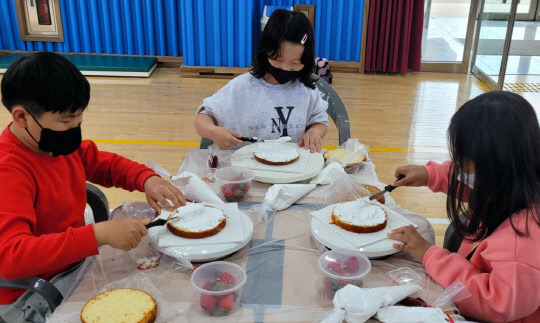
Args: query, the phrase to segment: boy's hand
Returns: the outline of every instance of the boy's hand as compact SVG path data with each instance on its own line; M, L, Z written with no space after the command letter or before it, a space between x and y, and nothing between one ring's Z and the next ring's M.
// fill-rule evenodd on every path
M241 140L237 138L242 138L242 135L232 130L223 127L215 126L212 131L212 135L210 139L212 139L219 149L226 150L234 146L241 145L245 143Z
M423 166L419 165L408 165L406 166L402 166L397 168L395 172L395 177L398 178L402 175L405 175L405 177L392 183L391 186L427 186L429 178L427 170Z
M144 188L147 200L150 205L157 211L158 215L161 214L161 208L158 203L159 202L164 207L168 210L172 212L177 208L186 204L185 198L182 192L176 187L170 183L158 176L150 176L144 183ZM167 199L174 204L170 205Z
M315 152L315 151L319 152L321 151L322 139L320 135L314 132L306 131L299 143L298 142L298 146L304 146L305 150L309 149L311 153Z
M100 222L93 225L95 235L98 246L107 245L117 249L121 249L127 251L137 246L143 237L147 235L147 228L143 225L150 223L150 219L141 220L125 217L115 219L108 221Z
M432 245L419 234L416 229L413 225L401 227L393 230L387 234L388 237L395 240L401 241L405 244L398 244L394 243L393 247L400 250L404 250L410 253L420 262L422 262L424 256L427 251Z

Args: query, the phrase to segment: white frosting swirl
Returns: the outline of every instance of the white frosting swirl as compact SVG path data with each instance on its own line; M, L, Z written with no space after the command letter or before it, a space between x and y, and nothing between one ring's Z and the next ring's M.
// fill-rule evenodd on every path
M385 222L386 218L386 213L379 205L371 204L367 199L360 199L353 201L340 204L334 208L333 212L335 216L339 217L342 222L346 222L358 226L374 226Z
M255 154L258 158L263 159L270 162L286 162L294 159L299 157L298 151L294 148L286 145L275 143L264 143L266 144L261 144L255 152Z
M198 232L210 230L218 226L218 225L225 217L222 210L212 207L208 207L201 204L192 203L185 206L181 207L171 214L170 217L178 217L168 222L173 226L191 232Z

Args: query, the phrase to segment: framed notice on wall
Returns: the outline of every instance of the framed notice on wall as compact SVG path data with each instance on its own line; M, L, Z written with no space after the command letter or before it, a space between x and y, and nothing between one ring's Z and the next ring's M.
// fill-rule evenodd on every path
M294 11L298 11L304 13L307 17L311 23L313 28L316 26L314 26L315 12L315 5L294 5L293 10Z
M15 0L16 6L19 30L21 40L26 41L36 41L59 42L63 42L64 41L61 17L59 4L59 0Z

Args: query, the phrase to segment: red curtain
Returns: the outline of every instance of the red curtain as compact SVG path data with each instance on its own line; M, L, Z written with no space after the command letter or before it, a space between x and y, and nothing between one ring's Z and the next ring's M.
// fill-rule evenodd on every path
M397 72L404 73L409 69L416 71L420 70L421 62L421 53L424 7L424 0L370 0L369 9L366 51L365 56L365 71L392 72Z

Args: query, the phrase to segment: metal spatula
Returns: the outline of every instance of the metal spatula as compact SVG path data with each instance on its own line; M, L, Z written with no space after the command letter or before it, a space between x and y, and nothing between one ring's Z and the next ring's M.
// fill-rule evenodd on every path
M369 200L373 200L378 198L387 192L389 192L393 191L396 187L391 185L387 185L384 189L379 192L374 194L369 197ZM400 175L397 180L400 180L404 178L406 176L404 175Z
M178 218L176 215L175 217L174 217L167 219L159 219L152 222L144 226L147 228L147 229L152 227L165 225L168 221Z

